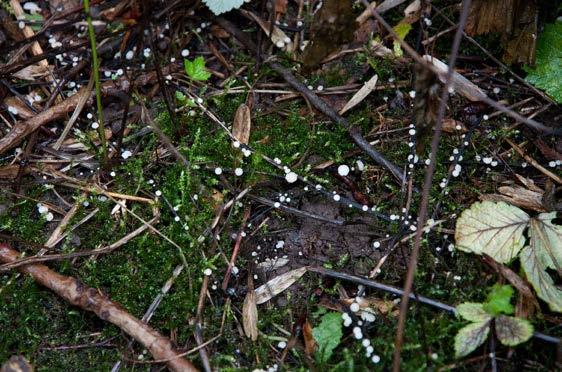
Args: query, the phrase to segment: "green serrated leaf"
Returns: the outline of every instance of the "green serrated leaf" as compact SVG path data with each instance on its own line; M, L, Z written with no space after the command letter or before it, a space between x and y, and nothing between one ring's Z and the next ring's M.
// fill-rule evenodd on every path
M547 93L558 102L562 104L562 86L561 82L562 78L562 22L555 22L557 23L545 25L544 31L538 37L536 49L536 67L533 69L528 67L524 69L528 72L526 80Z
M329 360L334 350L339 344L343 335L342 328L342 318L340 313L330 312L323 316L320 324L312 330L314 339L316 340L318 347L317 356L320 362L324 363Z
M457 221L455 235L456 244L459 249L468 252L479 254L486 253L499 263L506 263L514 259L525 244L524 232L530 217L521 209L503 202L484 201L475 203L468 209L463 212Z
M498 338L501 343L507 346L515 346L524 342L525 342L531 338L533 334L533 327L531 323L525 319L514 317L505 316L501 315L495 319L495 330Z
M191 61L187 59L184 59L184 68L187 75L192 79L198 81L205 81L209 79L211 75L205 68L205 62L204 57L200 56Z
M394 29L394 30L403 41L407 35L412 28L411 24L407 23L400 23L392 28ZM400 44L397 40L393 40L393 50L396 57L401 57L403 54Z
M556 212L539 214L538 218L531 218L529 232L530 236L530 245L524 248L520 255L520 262L529 282L531 283L539 298L547 302L552 311L562 312L562 291L555 284L553 279L547 271L549 268L560 272L562 267L562 227L552 223L552 219L556 218Z
M497 284L492 287L491 291L488 296L487 302L483 304L483 309L492 316L496 316L502 314L513 314L514 309L510 302L512 296L515 290L509 285L499 285Z
M490 314L483 309L483 304L479 303L471 303L467 302L461 304L456 307L456 311L458 315L467 320L474 322L478 322L487 321L491 319Z
M463 357L471 353L485 341L488 336L490 328L490 321L479 322L471 323L459 330L455 337L454 347L455 349L455 356L458 358Z

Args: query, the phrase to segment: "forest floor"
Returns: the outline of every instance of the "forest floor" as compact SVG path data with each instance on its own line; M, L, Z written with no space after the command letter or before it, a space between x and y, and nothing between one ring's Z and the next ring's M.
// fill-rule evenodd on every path
M431 165L431 129L413 126L417 117L436 117L442 85L435 78L424 87L411 59L370 15L346 40L324 35L326 43L312 56L300 53L301 41L326 32L345 34L346 23L327 31L315 20L325 16L310 2L275 2L282 37L268 40L270 6L257 0L219 18L197 1L154 2L149 6L133 2L92 1L101 98L98 110L87 19L79 2L65 0L63 10L19 14L12 1L2 1L0 80L0 241L30 258L64 275L73 277L99 291L166 337L196 368L219 370L391 370L402 296L417 231L422 230L412 293L433 300L432 304L412 297L403 329L402 370L554 370L560 358L556 337L562 337L561 317L541 299L534 310L507 272L524 277L518 261L497 266L478 255L459 250L455 238L457 218L474 203L483 200L509 200L533 215L559 209L562 151L561 136L545 134L481 102L473 102L457 90L448 97L439 146ZM165 366L122 330L54 294L4 259L0 263L0 363L22 354L37 370L116 370L160 370ZM516 315L529 319L541 335L513 348L501 345L492 337L467 358L455 358L455 335L466 323L449 308L464 302L483 302L495 283L514 285ZM492 100L547 126L560 127L562 111L550 98L520 79L523 69L507 70L493 62L485 52L465 39L461 43L455 70ZM426 18L427 29L408 31L405 41L448 63L455 31L444 17L459 22L459 8L442 0ZM474 40L495 57L503 53L497 37L487 34ZM393 26L403 20L407 2L380 14ZM357 133L389 163L377 161L349 135ZM423 194L429 203L426 225L417 226ZM424 177L431 166L435 169L431 188L424 188ZM357 92L375 78L376 82L363 98ZM365 8L357 4L349 15L353 21ZM346 122L334 122L325 106ZM373 31L381 41L373 48ZM256 338L247 337L256 326Z

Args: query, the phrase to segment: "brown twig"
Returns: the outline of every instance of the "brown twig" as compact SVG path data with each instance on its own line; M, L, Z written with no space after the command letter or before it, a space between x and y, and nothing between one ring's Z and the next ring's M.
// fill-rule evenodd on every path
M117 303L111 300L97 289L88 287L75 278L61 275L43 265L37 264L33 264L20 267L20 271L30 275L38 282L47 287L70 303L83 309L94 312L98 317L115 325L134 338L150 351L154 358L158 360L163 359L168 360L167 365L172 371L198 371L195 367L187 360L178 355L170 340L130 314ZM0 262L12 262L17 260L19 256L18 252L10 248L5 244L0 244Z
M408 265L408 269L404 286L404 292L401 299L400 314L397 328L393 364L393 372L400 372L401 356L401 351L405 326L405 322L408 309L408 305L413 284L421 242L421 237L424 231L423 226L425 226L429 201L429 195L431 188L437 160L437 152L439 145L442 129L442 124L446 109L446 104L452 82L453 71L458 53L463 31L468 17L468 12L470 5L470 0L467 0L462 3L461 15L458 28L455 34L444 84L441 95L440 100L433 138L431 145L430 164L426 172L423 189L418 220L418 229L415 236L414 243ZM388 26L380 16L373 9L373 14L381 24ZM409 46L410 53L418 55ZM389 32L393 29L388 27Z

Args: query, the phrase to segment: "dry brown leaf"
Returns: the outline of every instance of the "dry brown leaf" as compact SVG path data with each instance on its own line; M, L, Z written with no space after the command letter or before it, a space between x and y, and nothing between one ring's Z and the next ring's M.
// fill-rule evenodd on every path
M266 302L288 288L306 273L307 269L306 267L301 267L285 273L278 276L270 280L266 283L259 287L255 289L255 294L256 304L261 304Z
M33 81L37 79L42 78L50 74L51 70L49 66L46 66L38 64L33 64L35 65L30 65L23 68L13 73L12 76L16 77L16 78L29 81Z
M245 14L254 20L270 38L273 44L279 48L288 52L294 51L293 43L286 33L278 27L274 25L270 35L269 35L271 27L270 26L270 22L264 20L252 12L241 9L239 11Z
M316 348L316 344L315 340L313 336L311 323L310 322L307 317L304 323L302 329L305 349L305 353L310 356L314 355L315 350Z
M36 115L35 114L35 113L29 109L29 107L20 99L16 97L6 97L4 100L4 104L7 106L11 106L17 109L17 116L18 116L23 119L28 119Z
M533 180L525 177L519 174L515 174L515 175L520 182L531 191L535 191L540 193L544 193L544 190L537 186L535 184Z
M257 325L258 321L258 312L256 304L255 293L254 291L248 291L244 301L242 312L243 318L243 328L246 335L249 338L253 341L256 341L258 337L258 329Z
M275 0L275 12L278 14L285 14L287 10L288 0Z
M4 137L0 139L0 154L15 146L23 140L28 135L43 125L63 117L75 108L79 101L85 87L83 87L79 92L71 96L62 102L44 111L25 121L18 121Z
M528 209L540 212L545 212L546 210L543 205L542 201L544 192L533 191L516 185L517 186L503 186L498 189L501 194L486 194L481 196L479 200L498 201L503 201L509 204L517 206L524 209Z
M264 260L266 261L260 262L257 266L257 268L263 270L270 271L278 269L288 264L289 260L289 259L281 257L278 258L273 260L269 259Z
M480 101L486 96L485 92L473 83L463 76L457 72L453 72L452 78L453 80L453 86L454 90L463 96L471 101ZM445 79L444 75L448 70L448 65L436 58L429 55L424 55L423 59L432 64L436 68L444 74L439 74L439 78L443 84Z
M457 120L450 118L445 118L447 119L443 119L442 130L446 133L466 133L469 131L468 130L465 125L461 122Z
M378 75L374 75L371 79L364 84L353 96L338 113L342 115L346 112L360 103L372 92L376 85L378 79Z
M249 107L245 104L241 104L238 108L235 114L233 125L232 133L235 138L242 144L248 145L250 136L251 126L251 113Z

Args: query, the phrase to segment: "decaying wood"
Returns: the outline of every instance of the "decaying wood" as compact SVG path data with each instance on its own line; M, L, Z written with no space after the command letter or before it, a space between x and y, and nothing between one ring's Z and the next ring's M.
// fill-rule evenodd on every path
M127 312L118 304L111 300L97 289L88 287L75 278L61 275L41 264L33 264L20 267L19 271L31 275L36 281L50 289L70 303L83 309L94 312L100 318L117 326L144 346L156 360L166 361L168 368L173 371L198 371L195 367L175 350L170 340ZM0 244L0 262L7 263L18 259L19 253L5 244Z

